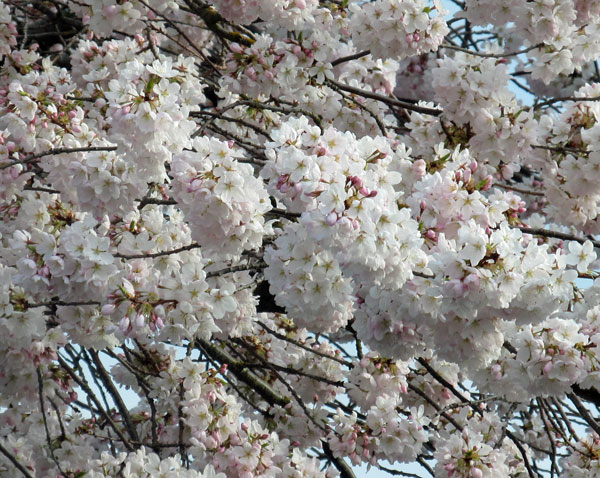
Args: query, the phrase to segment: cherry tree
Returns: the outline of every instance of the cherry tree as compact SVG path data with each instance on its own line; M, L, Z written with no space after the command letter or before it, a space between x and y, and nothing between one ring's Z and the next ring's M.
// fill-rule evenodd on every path
M121 478L352 478L358 465L377 468L391 476L472 478L600 476L600 266L597 260L600 215L600 3L592 0L214 0L0 0L0 477Z

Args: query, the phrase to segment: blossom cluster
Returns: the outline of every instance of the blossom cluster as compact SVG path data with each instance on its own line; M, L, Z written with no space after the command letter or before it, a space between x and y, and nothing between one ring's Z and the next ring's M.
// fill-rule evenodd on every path
M375 58L386 58L401 59L437 50L443 39L448 32L448 28L444 19L446 12L439 1L435 0L431 6L426 0L409 1L399 0L380 0L359 5L354 3L350 5L351 14L349 28L354 43L359 50L369 49Z
M267 154L273 159L261 173L268 182L267 189L291 211L301 215L297 223L285 225L282 233L275 242L275 249L268 249L265 259L269 267L264 271L281 305L294 306L294 317L304 321L317 319L322 330L336 330L348 321L353 308L352 293L357 294L364 283L376 280L383 288L388 283L398 289L412 274L412 268L425 267L425 257L418 248L422 240L407 208L400 209L395 199L401 197L393 188L401 179L400 173L394 170L394 164L402 161L402 151L395 153L388 142L382 138L357 140L351 133L342 133L332 128L321 132L319 128L310 126L305 117L284 126L272 134L274 142L268 144ZM326 304L333 313L334 321L329 323L319 308ZM306 314L306 307L316 309L315 314ZM277 284L276 277L286 280ZM299 287L306 280L306 286Z
M536 162L541 171L548 204L544 208L547 215L556 223L579 228L587 234L595 234L600 231L598 217L600 210L600 193L593 178L600 165L598 133L600 127L597 122L598 106L595 102L579 101L575 100L566 104L564 110L559 115L547 114L540 119L540 135L544 144L548 144L548 149L538 150L539 157ZM600 92L600 83L591 83L577 90L573 96L585 98L597 96Z
M228 20L243 24L250 24L259 18L264 21L268 21L291 31L304 28L308 24L314 22L315 11L319 6L318 0L269 0L265 1L247 0L218 0L213 2L217 10L222 16Z
M240 162L243 158L241 152L220 141L197 137L193 143L194 152L185 151L175 156L172 164L173 182L172 189L173 197L179 202L181 209L190 225L192 238L207 251L226 257L238 255L245 250L256 249L261 246L263 236L269 233L269 225L265 223L264 216L271 208L266 189L260 180L255 177L252 165Z

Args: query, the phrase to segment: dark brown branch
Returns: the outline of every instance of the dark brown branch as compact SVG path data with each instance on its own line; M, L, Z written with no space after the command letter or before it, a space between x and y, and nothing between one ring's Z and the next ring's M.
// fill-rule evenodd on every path
M275 405L285 407L290 401L289 397L282 396L277 393L265 382L242 367L236 366L236 360L232 357L224 350L203 339L198 338L195 343L197 347L201 349L204 353L218 363L223 364L228 364L228 370L232 372L237 378L248 385L269 403Z
M103 384L111 396L121 415L124 421L130 436L133 441L139 441L139 437L135 426L132 421L127 407L123 401L120 394L114 385L110 376L106 370L96 351L94 350L89 350L89 352L95 365L96 369Z
M534 109L538 109L547 106L551 105L558 102L563 102L570 101L577 102L584 101L582 102L593 101L600 101L600 96L594 97L575 97L569 96L567 97L556 97L541 103L539 103L533 106Z
M404 109L430 115L439 116L443 111L439 109L431 108L416 105L379 94L360 89L337 82L333 80L327 80L327 83L347 92L368 98L380 101L389 105L404 108Z
M341 458L335 457L328 443L322 440L322 448L325 455L329 460L336 468L340 473L341 478L356 478L352 470L348 464Z
M87 395L91 401L93 401L98 411L115 432L128 451L134 451L134 448L122 431L116 424L107 412L102 406L93 392L84 380L77 375L59 355L57 359L61 366L82 389Z
M202 247L196 243L192 243L192 244L168 251L164 251L155 253L126 255L127 254L114 254L115 257L128 260L131 259L136 259L153 258L175 254L195 249Z
M518 51L514 51L512 52L495 54L489 53L483 53L459 47L452 45L444 44L439 47L463 52L472 55L485 58L498 58L498 59L515 56L519 55L544 46L543 42Z
M582 238L569 234L556 231L553 231L540 228L532 228L521 226L518 227L523 233L534 235L550 238L565 240L575 241L583 244L587 241L590 241L596 248L600 248L600 243L599 241Z
M288 374L301 376L317 381L329 384L334 386L341 387L345 384L341 381L336 381L320 376L305 372L289 367L282 366L270 363L254 363L236 362L241 368L256 369L274 369Z
M51 301L34 304L26 304L27 308L47 307L58 306L79 306L94 305L98 306L102 304L97 301L90 301L72 302L68 302L57 300L51 300Z
M34 161L42 157L50 155L70 153L81 152L106 151L114 151L118 148L115 146L105 146L103 147L92 147L70 148L54 148L41 153L34 154L27 157L21 160L14 161L8 164L0 165L0 170L8 168L15 165L22 164L26 164Z
M0 451L8 460L12 462L15 467L27 478L34 478L34 477L9 451L3 446L0 441Z
M356 60L368 55L372 53L369 49L364 51L360 52L350 55L343 57L341 57L331 62L331 66L334 67L340 64L350 61Z
M36 369L38 381L38 391L40 406L40 411L42 416L47 443L49 450L50 455L56 466L61 474L64 475L64 472L61 467L59 462L56 457L54 451L54 446L51 439L50 432L48 427L46 414L43 393L43 380L41 371L39 365Z
M293 339L279 333L271 329L265 324L259 321L256 321L260 326L271 335L279 339L290 343L302 349L319 356L325 358L335 361L346 366L347 367L352 368L353 364L338 357L334 356L315 350L310 347L303 344Z

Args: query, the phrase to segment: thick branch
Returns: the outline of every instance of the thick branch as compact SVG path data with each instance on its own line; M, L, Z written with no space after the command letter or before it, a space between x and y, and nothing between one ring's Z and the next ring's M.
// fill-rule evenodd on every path
M282 396L277 393L265 382L256 376L252 374L246 369L237 365L237 361L221 348L215 346L206 340L198 338L195 344L210 357L221 364L228 364L228 370L232 372L237 378L251 387L256 392L264 398L268 403L285 407L290 401L289 397Z

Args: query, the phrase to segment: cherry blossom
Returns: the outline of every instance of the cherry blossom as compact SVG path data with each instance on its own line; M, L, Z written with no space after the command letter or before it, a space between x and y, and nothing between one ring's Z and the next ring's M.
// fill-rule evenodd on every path
M600 6L589 0L492 1L406 0L340 1L296 0L42 1L0 0L0 357L0 477L353 478L362 466L395 476L486 477L595 476L600 468L600 272L597 257L600 209L600 86L597 61L600 54Z

